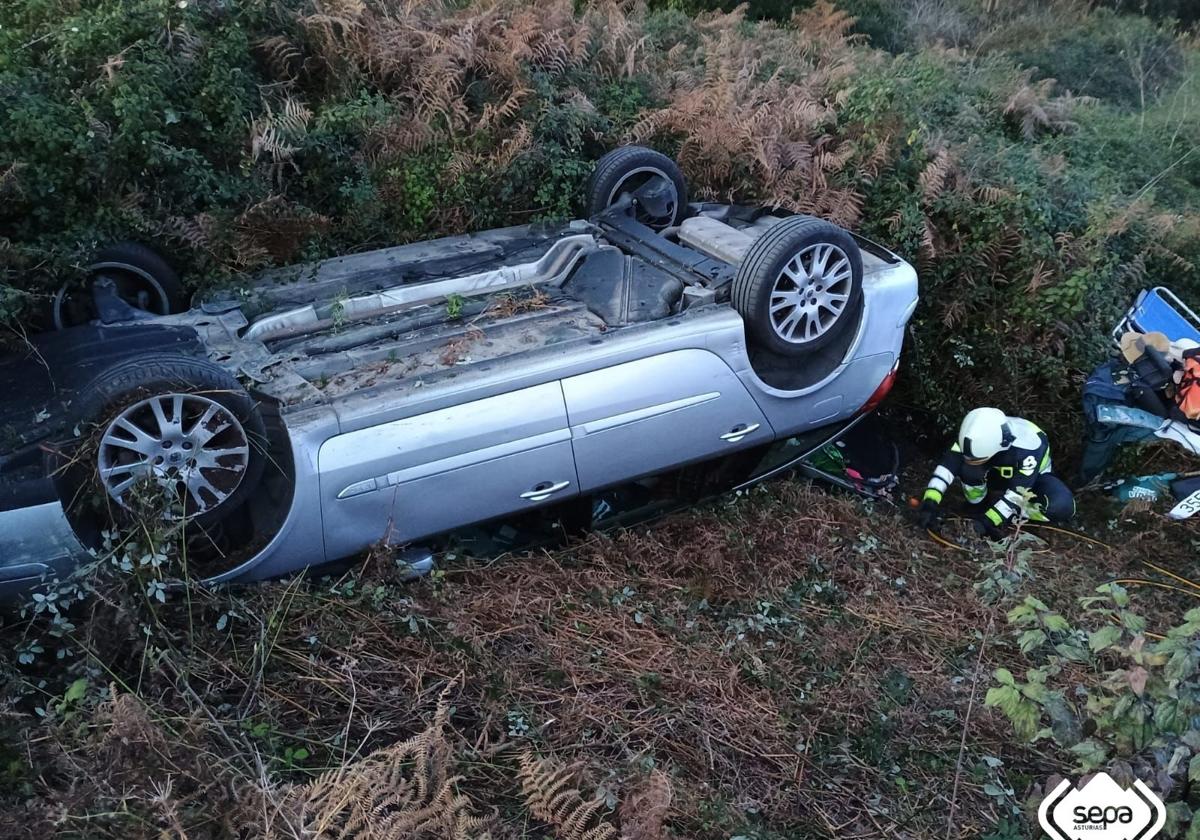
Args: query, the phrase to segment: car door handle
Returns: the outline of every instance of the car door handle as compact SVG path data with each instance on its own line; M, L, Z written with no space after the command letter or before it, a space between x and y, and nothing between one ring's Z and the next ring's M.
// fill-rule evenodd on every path
M570 481L561 481L557 482L542 482L531 489L521 494L520 498L531 501L541 501L547 499L553 494L562 490L570 486Z
M760 428L760 423L752 423L750 424L740 424L736 426L728 432L721 435L721 439L730 442L737 442L743 439L747 435L755 431Z

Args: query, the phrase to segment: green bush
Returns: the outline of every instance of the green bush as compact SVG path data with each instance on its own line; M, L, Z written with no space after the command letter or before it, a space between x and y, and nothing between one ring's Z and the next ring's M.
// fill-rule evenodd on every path
M1184 68L1184 56L1172 32L1142 17L1117 14L1100 9L1077 26L1060 32L1050 31L1029 46L1015 46L1011 56L1022 65L1037 68L1038 78L1055 78L1061 86L1077 94L1093 96L1130 107L1144 107L1181 76Z
M695 22L693 3L664 3L655 12L628 11L624 30L586 5L549 4L513 28L460 24L490 14L519 16L520 3L487 9L462 2L350 10L323 0L177 4L146 0L45 0L9 5L0 32L0 233L0 318L24 318L42 304L36 296L71 275L100 243L132 236L174 255L188 281L197 287L269 264L574 213L593 160L632 135L688 155L689 176L699 193L763 200L807 212L826 207L919 265L922 295L901 395L949 421L973 403L994 402L1068 429L1075 416L1076 376L1103 357L1108 326L1140 285L1161 279L1188 295L1198 293L1200 170L1190 150L1200 142L1195 51L1149 19L1071 4L1009 3L990 20L977 0L919 3L926 30L917 31L908 7L865 0L751 6L749 14L801 23ZM920 48L945 12L961 22L978 52ZM833 168L817 177L797 178L787 150L819 145ZM749 131L765 144L762 155L738 145L732 175L717 164ZM1135 76L1129 58L1139 50L1158 58ZM1066 97L1065 90L1099 95L1099 104ZM479 40L463 46L447 35L462 31ZM857 32L898 55L863 46ZM701 118L688 114L703 95ZM849 33L844 11L859 17ZM336 14L360 15L340 25Z
M1167 836L1179 836L1190 823L1189 838L1200 834L1200 822L1195 811L1197 785L1200 781L1200 734L1193 723L1200 712L1200 608L1187 611L1182 623L1156 638L1148 638L1146 619L1132 610L1128 593L1118 584L1100 586L1097 596L1082 599L1089 626L1077 628L1037 598L1028 596L1008 613L1008 620L1018 632L1018 647L1033 663L1021 678L1003 667L995 672L996 685L987 692L986 703L999 709L1011 722L1019 738L1051 745L1081 774L1103 769L1127 786L1135 778L1151 779L1168 804Z

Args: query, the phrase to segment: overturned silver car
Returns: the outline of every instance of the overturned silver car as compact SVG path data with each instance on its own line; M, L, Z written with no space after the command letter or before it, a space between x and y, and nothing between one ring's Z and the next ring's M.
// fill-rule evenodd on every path
M247 295L179 310L181 286L160 258L127 245L96 262L88 287L56 299L57 330L34 338L28 353L0 364L7 403L0 425L0 592L15 593L81 562L104 528L139 511L148 493L166 500L159 515L184 521L209 543L204 574L215 580L265 579L354 555L375 544L408 544L455 528L550 506L583 505L606 489L678 472L748 483L785 468L875 408L895 379L905 326L918 303L916 271L893 253L821 220L745 206L688 202L684 179L672 160L648 149L624 146L601 159L589 185L587 220L515 227L379 250L264 273Z

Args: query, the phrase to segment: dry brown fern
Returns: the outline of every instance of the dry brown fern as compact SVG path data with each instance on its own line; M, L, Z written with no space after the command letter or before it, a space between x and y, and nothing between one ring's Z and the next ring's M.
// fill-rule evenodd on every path
M661 840L665 835L665 826L672 802L673 794L670 778L660 770L654 770L643 780L632 788L624 798L619 809L622 840Z
M1026 287L1026 293L1031 296L1040 288L1046 284L1053 276L1053 270L1046 267L1044 260L1039 262L1035 268Z
M280 840L297 836L319 840L444 840L482 840L490 836L485 830L485 820L473 813L471 802L455 788L460 777L452 775L453 750L444 733L449 719L449 696L453 682L440 695L434 719L427 729L403 742L375 751L362 760L331 770L306 785L288 791L266 836L271 840Z
M300 48L289 38L283 35L275 35L260 40L255 45L255 49L262 57L271 75L276 79L282 81L291 81L297 78L303 63L303 54Z
M818 0L814 4L804 9L793 12L791 24L804 33L813 47L817 49L837 51L842 49L846 44L866 40L864 35L851 35L850 31L856 22L856 18L839 8L829 0Z
M0 196L19 195L24 195L24 189L20 179L20 173L27 165L20 162L13 162L6 166L0 165Z
M923 202L928 205L934 202L946 188L953 175L954 167L954 160L951 154L946 148L938 150L931 161L927 164L920 174L918 180Z
M998 186L992 185L983 185L975 188L974 194L977 199L986 204L997 204L1009 199L1013 196L1010 191Z
M234 221L233 249L227 261L240 269L249 269L261 266L273 260L286 263L297 258L301 249L313 235L327 231L330 225L329 218L286 200L282 196L272 195L242 212Z
M822 16L836 12L825 4L812 15L798 15L795 20L800 31L760 23L751 39L740 26L744 8L725 15L706 16L697 24L703 34L699 64L672 71L668 106L645 113L628 134L633 142L682 137L677 157L700 195L716 198L756 199L770 205L822 216L847 227L857 224L863 200L854 183L859 177L875 177L889 154L886 143L870 148L862 176L855 165L859 150L830 131L836 119L839 98L854 71L853 54L842 35L842 19L827 20ZM814 41L823 41L820 51L813 48Z
M1032 78L1033 69L1028 69L1022 73L1014 90L1005 104L1003 113L1017 122L1023 137L1030 141L1043 132L1061 132L1076 127L1070 118L1076 106L1097 103L1096 98L1085 96L1075 96L1068 92L1055 96L1051 94L1057 81L1049 77L1035 82Z
M617 840L618 833L610 823L597 816L604 803L602 798L584 800L578 789L572 786L573 769L548 758L538 758L531 751L525 750L519 754L519 775L526 803L533 815L556 829L558 840Z
M288 95L275 109L269 101L264 102L266 113L249 121L251 156L256 161L266 155L275 164L288 163L294 165L291 158L298 149L296 145L306 132L312 114L302 102Z
M466 5L443 2L403 2L368 6L344 0L316 0L314 13L298 18L316 67L322 68L326 78L348 85L362 78L402 108L435 129L455 134L486 127L514 116L529 93L528 75L532 69L559 75L587 59L592 30L578 21L569 0L545 0L533 4L502 0L496 3ZM468 94L469 86L484 77L493 95L491 105L478 106Z

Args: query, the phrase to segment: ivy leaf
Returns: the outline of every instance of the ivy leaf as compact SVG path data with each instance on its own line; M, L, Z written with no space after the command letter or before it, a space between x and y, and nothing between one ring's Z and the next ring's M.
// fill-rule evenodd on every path
M1039 709L1034 703L1022 700L1010 716L1016 735L1026 741L1033 740L1038 731Z
M1051 613L1043 616L1043 624L1050 632L1070 632L1070 626L1066 619L1056 613Z
M1050 693L1047 689L1044 683L1034 682L1030 682L1021 688L1022 694L1032 700L1038 703L1045 703Z
M1032 702L1026 699L1014 685L1003 685L989 689L985 697L985 704L1000 709L1011 722L1017 735L1024 740L1029 740L1036 734L1039 715L1038 707Z
M1080 646L1073 643L1064 642L1054 646L1055 650L1062 656L1067 659L1074 662L1085 662L1089 661L1089 654Z
M1142 616L1129 612L1123 612L1121 618L1122 625L1133 634L1140 634L1144 632L1146 628L1146 620Z
M1192 756L1188 766L1188 772L1187 777L1189 782L1200 782L1200 753Z
M1189 650L1181 649L1176 651L1167 664L1164 670L1164 675L1170 680L1182 680L1192 675L1196 669L1196 663Z
M1190 808L1186 802L1175 801L1167 804L1167 818L1163 832L1163 836L1177 836L1183 824L1190 820L1193 826L1198 822L1194 819ZM1195 840L1200 834L1194 835L1190 829L1184 840Z
M1094 652L1100 652L1112 646L1120 637L1122 633L1122 629L1118 626L1114 625L1107 625L1091 633L1089 637L1089 648Z
M1170 699L1162 699L1154 709L1153 718L1155 727L1162 731L1171 732L1177 732L1186 728L1187 719L1186 715L1181 714L1178 700Z
M1015 687L1015 680L1011 672L1005 668L999 668L994 671L994 676L997 681L1003 685L1011 687Z
M1029 605L1019 605L1011 609L1007 614L1007 619L1009 623L1019 625L1025 622L1034 616L1034 611Z
M1073 710L1063 699L1060 694L1056 692L1048 698L1043 705L1051 720L1051 729L1053 736L1058 743L1065 746L1077 743L1081 739L1082 735L1080 723Z

